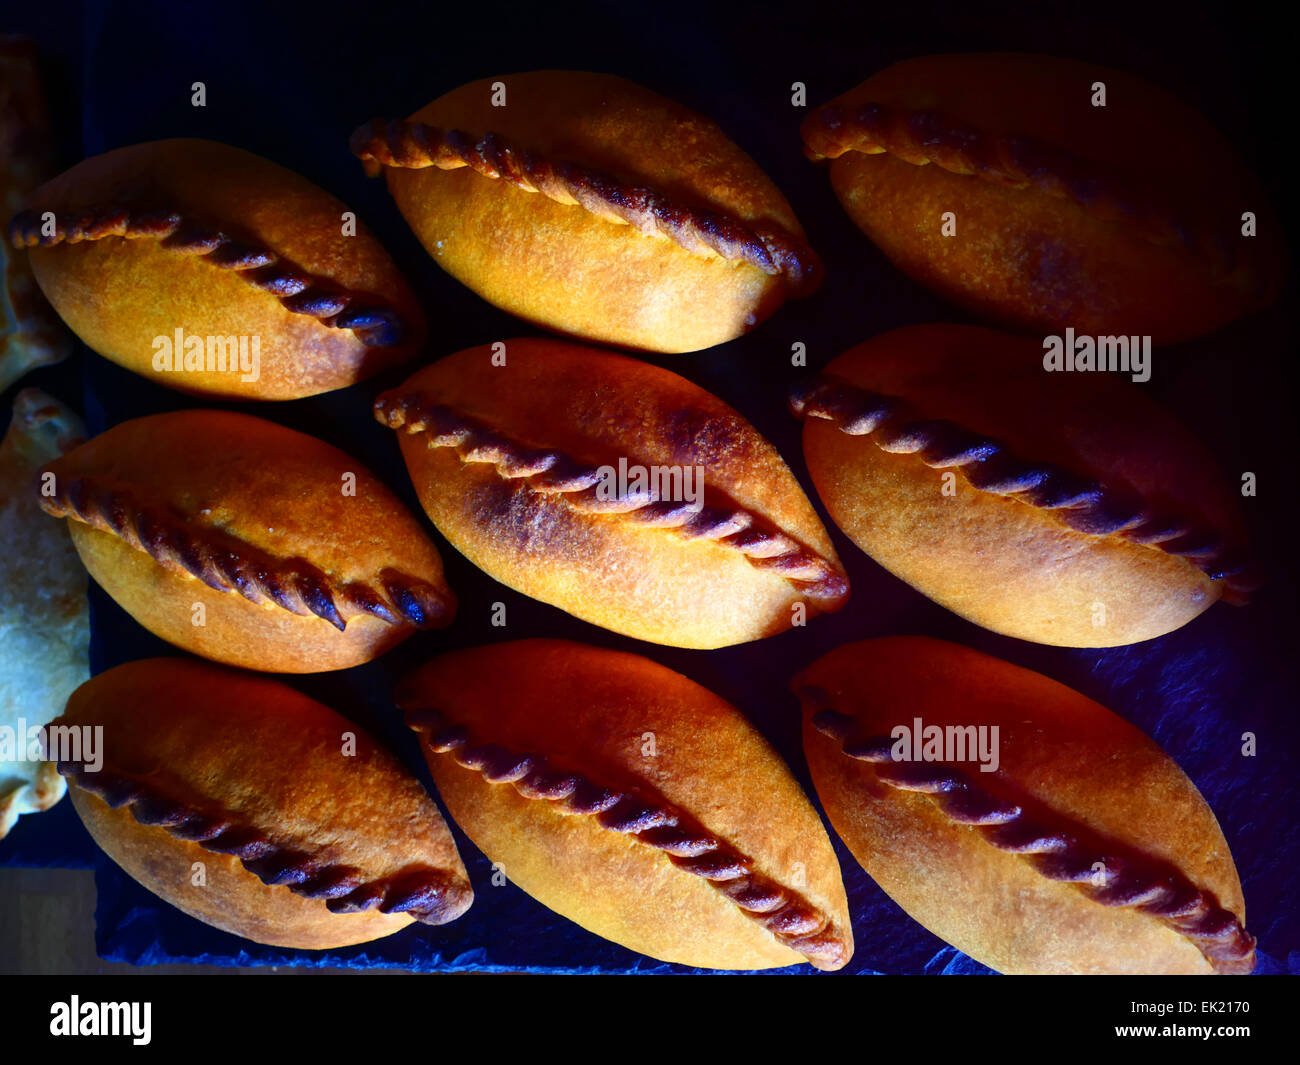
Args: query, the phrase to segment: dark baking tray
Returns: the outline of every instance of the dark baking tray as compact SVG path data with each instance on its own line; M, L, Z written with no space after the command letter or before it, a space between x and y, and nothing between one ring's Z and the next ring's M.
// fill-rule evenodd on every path
M1291 203L1271 117L1289 66L1281 51L1285 36L1245 9L1181 3L1167 8L1032 5L1024 8L908 5L898 14L805 2L771 7L540 5L295 5L227 0L220 5L44 3L9 9L6 28L32 32L41 46L58 129L61 166L124 144L172 136L206 137L241 146L295 169L342 198L377 232L423 296L433 329L425 358L537 331L489 306L437 269L406 227L380 181L368 181L346 148L350 130L373 115L405 114L465 80L543 67L603 70L639 81L715 119L783 188L828 267L825 286L740 340L696 355L646 358L691 379L731 403L775 444L814 499L785 395L789 385L852 344L902 324L974 320L907 280L852 226L834 199L825 174L801 155L791 83L803 81L813 106L900 58L943 51L1014 50L1046 52L1122 67L1174 91L1212 118L1240 148L1286 213ZM376 663L341 673L286 679L377 732L428 782L417 748L387 699L397 675L443 650L535 635L563 637L641 653L709 687L745 711L808 785L789 679L803 665L843 642L888 634L925 634L962 643L1049 675L1116 710L1163 744L1215 808L1240 870L1263 972L1300 972L1300 921L1295 912L1298 729L1295 717L1295 429L1290 369L1296 349L1290 289L1275 308L1193 343L1158 351L1148 392L1177 412L1215 450L1228 477L1255 471L1260 494L1242 502L1271 581L1248 609L1220 605L1176 633L1141 645L1101 652L1048 648L993 635L944 611L874 564L827 522L852 581L853 599L845 610L768 641L714 652L675 650L618 637L501 587L436 538L462 609L450 631L418 635ZM637 956L557 917L512 886L492 887L483 855L456 832L478 896L468 915L444 929L419 927L348 951L306 952L260 946L201 925L140 888L97 852L66 801L48 815L24 818L0 848L2 864L95 866L98 887L97 946L104 958L134 962L199 961L214 964L396 966L425 970L625 972L690 971ZM322 437L363 460L418 510L391 432L370 420L369 401L415 365L339 393L281 405L202 404L135 376L82 349L71 362L26 379L83 408L92 431L157 411L204 405L241 409ZM850 972L988 972L921 928L883 895L839 844L858 945ZM134 658L180 653L148 634L96 588L91 593L95 672ZM492 628L488 610L496 600L508 604L509 627ZM789 366L794 342L807 344L809 371ZM207 107L190 106L194 81L207 85ZM1257 756L1241 756L1241 736L1258 736Z

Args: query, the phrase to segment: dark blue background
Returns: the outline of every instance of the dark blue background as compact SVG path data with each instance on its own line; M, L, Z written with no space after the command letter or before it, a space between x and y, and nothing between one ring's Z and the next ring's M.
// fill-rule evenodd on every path
M401 116L470 79L547 67L603 70L639 81L714 118L785 190L828 268L819 294L788 306L749 337L697 355L650 358L723 397L776 444L812 497L795 422L785 410L791 343L804 341L813 368L869 336L909 323L971 320L896 272L843 215L823 171L803 159L789 86L803 80L813 107L895 60L932 52L1005 49L1046 52L1122 67L1178 93L1222 127L1268 185L1288 219L1291 167L1277 147L1292 131L1274 120L1292 61L1281 53L1287 37L1247 8L1050 6L899 6L895 13L801 2L778 6L527 4L288 4L226 0L220 3L6 4L0 29L32 32L42 47L63 167L112 148L167 136L205 137L244 147L298 171L346 201L378 233L424 298L432 326L426 358L534 331L475 297L433 265L394 208L381 181L368 181L346 148L350 131L372 115ZM1110 707L1149 733L1175 757L1215 809L1237 861L1264 971L1300 971L1300 921L1297 917L1295 607L1296 447L1290 372L1296 348L1292 289L1274 309L1193 343L1157 352L1149 392L1180 414L1217 451L1227 476L1256 472L1260 495L1242 501L1271 581L1248 609L1218 605L1184 629L1144 645L1097 652L1040 647L987 633L942 610L878 567L832 527L853 584L853 600L844 611L763 643L713 652L678 651L629 641L517 595L472 567L435 534L462 611L449 632L419 634L379 662L355 670L288 681L384 735L428 782L418 752L387 698L396 675L442 650L534 635L561 636L642 653L691 677L745 710L808 784L799 743L797 705L786 686L796 670L842 642L889 634L922 633L963 643L1049 675ZM49 814L24 818L0 848L0 864L96 866L99 888L98 947L110 959L591 971L678 971L605 942L552 915L513 887L493 888L483 856L457 833L478 897L467 916L442 930L422 927L355 949L320 954L263 947L207 928L145 892L100 856L65 801ZM986 972L919 927L884 896L837 843L853 910L858 947L850 972ZM418 510L392 434L371 420L368 401L409 374L410 366L343 392L290 403L239 407L324 438L362 459ZM144 414L198 404L80 349L71 361L25 379L83 407L92 431ZM93 671L139 657L174 653L93 588ZM489 626L494 601L508 604L509 628ZM1258 757L1239 757L1242 732L1258 735ZM189 104L193 81L207 84L207 108Z

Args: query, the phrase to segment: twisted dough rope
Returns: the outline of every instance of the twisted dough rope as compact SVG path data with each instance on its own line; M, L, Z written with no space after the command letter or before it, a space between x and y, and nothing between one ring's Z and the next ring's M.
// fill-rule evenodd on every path
M255 605L270 603L299 616L316 616L345 632L344 609L351 615L367 614L391 625L409 624L421 629L447 624L451 606L446 596L429 583L386 567L372 582L357 581L342 585L304 559L275 558L230 535L208 527L192 529L188 522L158 506L140 504L123 486L95 478L59 477L55 495L40 497L41 509L56 518L70 518L117 537L133 548L145 552L167 571L196 578L217 592L234 592Z
M323 862L307 852L292 849L274 840L267 833L239 820L237 813L207 811L163 793L155 782L104 769L89 772L81 762L59 761L57 770L78 787L99 797L114 810L127 805L138 824L163 828L176 838L196 843L206 850L237 857L244 868L268 886L284 886L300 897L323 900L331 913L344 914L376 909L383 913L406 913L419 922L437 925L453 919L465 910L467 889L451 872L414 865L397 873L378 879L367 877L363 870L337 862Z
M847 114L839 105L828 104L810 114L801 129L807 155L814 160L833 159L853 150L865 154L889 154L915 166L933 163L945 171L1014 189L1034 188L1046 195L1073 202L1097 220L1131 225L1142 240L1161 247L1190 254L1202 262L1215 280L1223 280L1249 264L1238 261L1239 241L1230 238L1226 230L1206 232L1137 197L1118 182L1097 172L1095 166L1030 136L992 134L938 112L900 108L869 101ZM1264 287L1264 278L1246 277L1245 286Z
M429 403L420 393L404 395L396 391L382 394L373 405L376 419L390 428L412 434L426 434L428 448L453 448L463 464L492 464L503 479L523 481L529 490L542 495L563 495L565 502L580 514L613 515L644 526L673 529L684 538L706 540L741 551L751 564L761 569L772 569L796 586L810 599L819 602L841 600L847 593L847 581L828 561L782 532L761 517L735 505L705 506L697 512L690 503L654 500L652 493L627 495L608 499L600 498L601 467L581 464L559 451L529 448L492 430L474 419L445 406Z
M234 239L220 231L188 220L175 211L132 211L120 206L85 210L73 216L56 217L54 233L46 235L42 230L41 210L23 210L9 223L10 242L17 248L58 246L115 237L158 241L162 247L186 255L203 257L213 266L235 272L246 284L275 296L289 312L315 318L328 328L351 329L366 347L390 347L401 343L407 331L396 309L374 303L368 296L343 289L304 271L263 246Z
M1025 814L1021 806L993 796L960 771L940 762L895 762L890 754L894 741L890 736L856 737L857 718L826 707L829 697L825 691L808 685L799 694L813 706L823 706L812 715L815 729L840 744L845 756L874 765L877 779L894 789L925 794L953 823L973 826L986 842L1003 852L1025 856L1036 871L1051 881L1077 884L1084 895L1104 906L1132 908L1154 917L1194 943L1218 973L1247 975L1254 970L1256 940L1212 895L1195 887L1178 869L1160 866L1135 852L1117 853L1085 844L1077 836L1078 828L1068 819L1048 812L1058 823L1054 827Z
M353 132L349 147L373 175L380 166L416 169L432 167L448 171L468 166L484 177L504 180L526 192L538 192L559 204L581 207L606 221L630 225L645 235L660 235L695 254L713 253L725 260L745 262L770 276L783 276L798 297L812 293L820 283L822 270L819 258L803 240L775 228L749 224L722 213L696 209L646 187L625 184L603 172L568 161L550 159L515 146L498 134L488 132L477 141L467 133L410 121L373 119Z
M1094 536L1113 535L1181 557L1230 590L1224 599L1240 605L1260 584L1259 575L1245 559L1235 555L1217 534L1201 529L1175 515L1153 512L1140 500L1048 463L1032 463L1010 454L1002 443L943 420L903 422L902 404L897 399L862 389L825 373L793 389L788 405L796 417L825 419L846 435L869 437L880 450L896 454L918 454L930 468L958 468L973 488L1055 512L1070 529Z
M509 783L526 799L546 801L558 814L594 817L601 827L617 832L664 853L673 865L703 879L786 946L805 956L818 969L836 969L847 961L844 943L828 916L799 894L752 870L753 861L707 831L682 812L665 803L645 800L634 794L607 789L584 776L553 768L545 755L519 753L501 745L473 743L465 726L450 723L440 711L403 700L406 722L433 754L449 754L458 765L479 773L491 784Z

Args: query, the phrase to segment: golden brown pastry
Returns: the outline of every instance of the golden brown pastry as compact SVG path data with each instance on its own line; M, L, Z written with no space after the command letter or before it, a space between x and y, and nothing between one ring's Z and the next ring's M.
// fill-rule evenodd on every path
M37 189L10 225L11 244L26 248L41 288L67 324L95 351L158 383L190 393L269 400L291 399L342 388L403 361L421 346L426 324L411 291L382 246L343 204L302 177L246 151L210 141L179 139L133 145L88 159Z
M787 201L755 163L712 122L640 86L614 76L570 71L537 71L470 83L444 95L405 120L375 120L354 132L351 148L373 174L384 168L389 188L406 220L440 266L494 305L544 327L589 339L660 352L692 352L735 338L766 318L789 297L809 294L820 281L820 265Z
M1169 94L1121 72L1075 61L1034 55L998 53L941 55L901 61L808 115L802 128L806 151L813 159L829 159L833 189L852 219L899 268L923 284L983 315L1024 329L1153 336L1157 344L1195 337L1273 301L1281 288L1284 254L1280 227L1257 183L1233 149L1207 121Z
M174 645L218 661L264 671L298 673L341 669L371 660L421 628L446 626L454 614L456 600L444 581L440 557L415 518L382 482L348 455L319 440L261 419L227 412L195 410L155 415L120 424L47 467L39 501L48 514L67 519L75 546L93 579L143 626Z
M1254 967L1255 941L1244 929L1244 903L1236 869L1217 820L1191 781L1155 743L1108 710L1048 678L954 644L918 637L896 637L843 645L802 671L792 684L804 707L804 743L815 786L835 829L868 873L909 915L971 957L1006 974L1249 973Z
M948 609L995 632L1044 643L1078 647L1117 646L1160 636L1190 621L1220 598L1239 604L1258 581L1242 555L1244 537L1234 496L1213 457L1189 431L1130 384L1108 373L1045 373L1041 344L977 327L934 325L898 329L853 348L793 392L791 409L805 420L804 451L817 491L839 527L881 565Z
M781 457L742 417L715 397L675 374L630 358L558 341L520 339L459 352L427 368L375 402L376 418L399 432L402 450L422 505L444 536L476 565L508 586L593 623L639 639L681 647L711 648L760 639L844 604L848 584L825 531Z
M70 693L89 677L88 656L89 630L85 575L66 530L53 526L42 513L31 487L39 467L80 443L86 432L79 418L51 396L34 389L24 389L15 397L11 421L0 448L0 530L5 542L0 554L0 684L0 840L11 830L21 814L43 811L57 803L66 790L62 777L32 744L36 731L61 712Z
M50 166L50 135L33 42L28 38L0 35L0 212L6 220L19 210L28 194L46 177ZM71 351L71 338L45 300L31 272L26 255L0 242L0 392L33 368L62 361Z
M845 893L834 854L819 818L781 759L735 708L692 681L642 657L556 640L527 640L448 654L413 672L400 687L397 701L420 740L438 789L452 817L508 879L546 906L590 931L660 960L706 968L761 969L809 962L822 970L845 966L853 950Z
M58 768L69 780L73 804L89 832L114 861L143 886L197 919L259 943L318 950L363 942L401 931L414 920L433 925L446 924L468 910L474 896L448 827L420 783L367 733L331 710L276 681L184 659L152 659L123 664L77 689L51 735L51 754L62 736L99 734L77 757L61 757Z

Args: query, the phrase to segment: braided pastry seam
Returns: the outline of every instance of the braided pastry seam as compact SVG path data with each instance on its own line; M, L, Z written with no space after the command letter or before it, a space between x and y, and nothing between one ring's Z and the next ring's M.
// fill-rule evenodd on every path
M173 837L198 844L206 850L237 857L243 867L268 886L282 886L304 898L322 900L332 913L345 914L377 909L383 913L406 913L419 922L437 925L445 923L463 912L466 891L451 871L416 865L379 879L369 878L361 869L338 862L322 862L306 852L289 848L230 813L205 811L165 794L155 782L108 770L88 771L81 762L59 761L57 770L80 788L99 797L114 810L126 805L138 824L162 828Z
M15 248L52 247L114 237L130 240L153 240L179 254L200 257L217 268L233 272L246 284L272 295L291 313L312 317L328 328L352 330L365 347L389 347L401 344L408 331L397 310L304 271L261 244L235 239L217 229L189 221L176 211L132 211L123 207L109 206L56 217L54 233L44 234L39 209L26 209L14 217L9 226L10 241Z
M206 528L198 530L161 507L140 504L126 488L100 479L61 477L55 495L39 497L42 509L53 517L71 519L117 537L131 547L147 554L168 572L197 579L218 592L237 594L256 606L270 604L301 617L316 616L343 632L350 617L366 614L394 626L409 624L418 628L440 627L449 621L453 601L433 585L390 568L382 569L375 579L341 584L303 559L286 559L270 556L234 536Z
M544 755L521 753L500 745L474 743L464 725L449 724L442 712L428 707L407 705L405 719L431 753L450 756L459 766L480 773L490 784L511 784L523 798L544 801L559 814L593 817L601 827L629 836L637 842L662 852L674 866L701 878L790 949L804 955L817 969L839 968L849 959L831 918L795 892L752 870L753 862L667 803L646 800L635 794L608 789L582 775L555 769Z
M516 146L491 131L477 140L463 131L444 129L419 122L375 119L354 131L350 140L351 151L376 173L382 167L451 170L469 167L485 178L502 180L524 191L538 193L564 206L577 206L609 222L630 225L643 234L662 236L690 252L748 264L767 275L783 277L797 296L810 294L821 282L822 263L806 242L774 227L750 224L723 213L693 208L647 187L628 185L605 173L570 161L551 159Z
M1239 271L1247 271L1241 280L1245 287L1263 288L1264 280L1250 276L1249 264L1239 254L1240 242L1231 238L1226 229L1210 233L1136 197L1133 193L1068 152L1029 136L992 134L941 112L901 108L869 101L847 115L838 105L828 104L810 114L801 129L806 153L812 160L833 159L850 152L888 154L912 165L935 165L950 173L1017 190L1034 189L1048 196L1069 201L1099 221L1129 225L1144 242L1190 255L1202 263L1216 282L1228 280Z
M1005 497L1055 513L1068 528L1092 536L1116 536L1131 543L1153 547L1188 562L1228 589L1227 601L1241 604L1261 584L1259 574L1245 558L1233 552L1221 537L1173 515L1151 511L1143 501L1051 464L1030 462L1009 453L1000 441L971 432L951 422L940 420L904 421L903 405L896 398L862 389L832 375L823 374L793 390L788 404L795 417L824 419L846 435L867 437L882 451L897 454L918 454L927 466L937 469L958 469L975 490Z
M521 482L535 494L561 496L577 513L608 516L649 527L668 528L689 539L703 539L739 551L756 568L774 570L814 601L838 601L847 594L847 581L829 561L755 514L736 505L708 506L696 510L687 502L658 501L649 495L602 499L597 487L601 479L600 467L581 464L559 451L529 448L490 429L478 421L448 407L427 402L421 395L381 394L374 406L375 419L392 429L426 436L428 448L453 448L463 464L492 464L502 478Z
M823 690L807 686L799 695L819 708L812 717L814 728L839 744L844 756L872 764L878 780L894 789L925 794L952 823L971 826L988 844L1001 851L1024 857L1041 876L1056 882L1076 884L1085 896L1104 906L1130 908L1154 917L1195 944L1216 971L1228 974L1249 974L1254 968L1256 942L1232 913L1220 906L1213 895L1199 889L1177 869L1163 870L1140 855L1104 852L1076 838L1070 819L1053 814L1062 828L1038 822L1019 805L993 796L961 771L941 762L895 762L891 756L892 736L856 737L856 718L825 706L829 698Z

